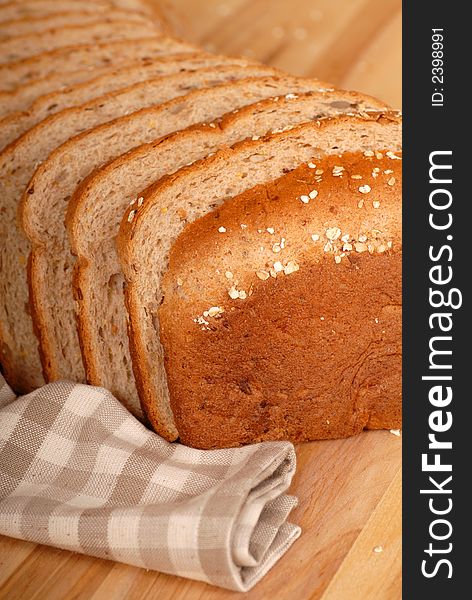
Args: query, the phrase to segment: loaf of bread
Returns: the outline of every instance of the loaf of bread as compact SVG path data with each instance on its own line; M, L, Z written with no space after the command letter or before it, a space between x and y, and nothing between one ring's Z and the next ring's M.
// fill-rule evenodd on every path
M399 173L389 174L401 148L401 119L392 113L367 117L343 117L310 123L255 141L244 142L186 168L152 186L124 215L118 242L120 257L127 283L126 293L131 331L130 341L137 384L146 413L154 428L169 440L180 438L184 443L202 448L240 444L265 439L317 440L327 422L333 420L324 437L350 435L366 426L397 427L399 420L400 291L401 287L400 189L396 183ZM173 245L189 223L200 220L209 238L199 234L198 224L187 231L199 235L184 254L190 238L185 234L177 243L178 253L170 254ZM219 218L222 203L237 207L237 225ZM286 190L283 176L293 171ZM356 244L367 253L347 250ZM230 243L234 236L240 243L237 249ZM231 231L227 247L223 235ZM269 192L266 184L276 180ZM252 243L244 246L245 235Z
M73 251L78 257L75 280L78 309L79 334L88 382L110 389L138 418L142 415L132 370L127 338L126 317L123 295L123 278L115 248L115 242L122 216L129 204L139 196L140 191L156 180L223 147L252 136L262 135L274 129L285 128L314 119L347 112L386 109L384 104L366 96L337 90L330 92L317 92L302 94L289 93L234 110L213 123L192 127L139 147L111 162L86 178L75 192L68 206L67 222ZM227 97L226 109L242 106L248 97L242 96L234 99ZM278 83L279 92L296 89L297 83L281 79ZM207 112L201 115L208 117L212 107L206 107ZM117 364L124 365L118 372L113 366ZM218 110L225 106L218 102Z
M108 387L131 412L166 438L201 448L224 447L271 439L309 440L349 436L368 428L398 428L401 421L401 117L375 98L338 89L320 80L295 77L248 59L218 56L171 36L160 7L142 0L31 0L0 3L0 364L11 386L23 394L59 377Z

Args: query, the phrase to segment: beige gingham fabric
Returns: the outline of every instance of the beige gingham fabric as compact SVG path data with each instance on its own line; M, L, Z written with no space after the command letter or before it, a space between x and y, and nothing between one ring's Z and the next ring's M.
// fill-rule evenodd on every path
M0 375L0 533L6 535L198 580L238 591L247 591L273 566L300 534L300 528L287 522L287 516L296 504L296 498L285 494L295 470L295 454L292 444L283 442L265 443L234 449L203 451L168 443L142 425L105 389L59 381L18 399Z

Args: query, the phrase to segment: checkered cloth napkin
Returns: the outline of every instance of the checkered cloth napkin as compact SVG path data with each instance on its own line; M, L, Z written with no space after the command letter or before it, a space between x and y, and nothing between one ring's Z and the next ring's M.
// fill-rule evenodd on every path
M105 389L65 382L49 384L34 392L17 398L0 374L0 533L5 535L199 580L238 591L246 591L256 584L300 535L300 528L287 522L287 516L296 504L296 498L285 494L295 470L295 454L292 444L283 442L264 443L233 449L202 451L167 442L143 426Z

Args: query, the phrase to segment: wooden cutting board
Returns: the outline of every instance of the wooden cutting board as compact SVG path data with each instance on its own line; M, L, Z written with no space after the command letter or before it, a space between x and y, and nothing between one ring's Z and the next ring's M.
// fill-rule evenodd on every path
M302 534L289 551L260 583L243 597L253 600L279 599L316 600L400 600L401 593L401 439L390 432L365 432L352 439L308 443L297 447L298 468L290 492L299 497L299 505L293 512L289 520L302 526ZM10 600L155 600L228 600L241 595L200 583L21 541L0 536L0 598Z
M300 502L290 519L303 527L302 536L256 588L244 596L252 600L280 599L313 600L400 600L401 593L401 439L388 432L369 432L352 439L305 444L297 448L298 469L290 492L299 497ZM360 90L377 96L397 107L401 106L401 0L278 0L173 0L174 7L185 19L183 30L187 37L213 51L247 55L299 75L314 75L342 87ZM240 594L228 592L203 584L16 540L0 537L0 598L10 600L220 600L241 598Z
M245 55L297 75L314 76L346 89L354 89L381 98L395 108L401 108L402 89L401 70L402 53L401 38L401 0L289 0L172 0L172 4L180 15L179 22L185 21L182 32L186 37L205 46L208 50L235 55Z

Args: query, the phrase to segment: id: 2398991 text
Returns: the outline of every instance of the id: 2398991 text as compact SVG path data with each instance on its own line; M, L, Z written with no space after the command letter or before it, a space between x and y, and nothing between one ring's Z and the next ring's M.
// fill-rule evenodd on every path
M432 29L431 59L432 71L431 69L433 89L431 100L433 107L440 107L444 106L444 29Z

